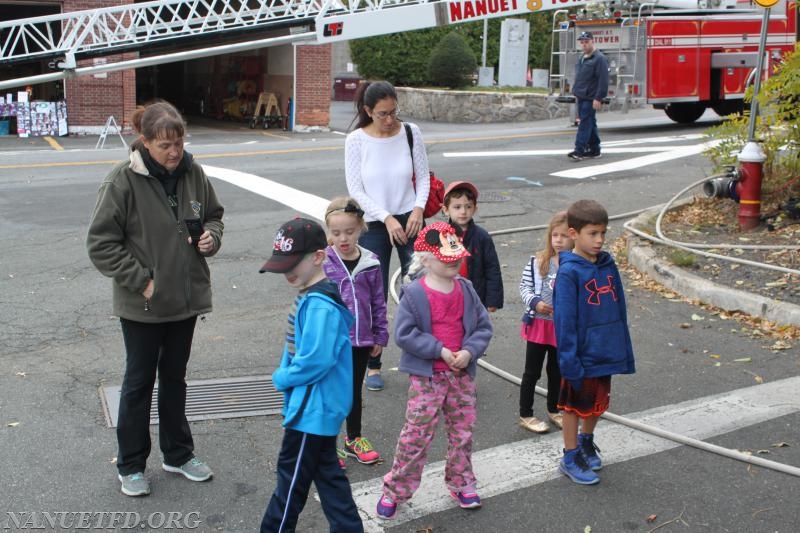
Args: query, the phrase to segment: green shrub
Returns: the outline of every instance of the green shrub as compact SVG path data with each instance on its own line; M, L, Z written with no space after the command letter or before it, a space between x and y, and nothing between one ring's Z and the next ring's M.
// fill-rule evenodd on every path
M454 31L447 34L432 51L428 63L428 73L433 85L456 89L471 84L471 78L477 67L475 57L466 40L458 33Z
M800 92L800 47L793 51L785 56L778 72L763 82L757 98L759 110L756 120L755 138L760 142L766 157L762 188L766 198L775 202L780 202L790 195L795 195L800 188L797 181L788 183L800 173L800 115L798 99ZM737 155L746 143L750 118L749 107L753 91L751 86L746 94L747 109L743 115L731 117L718 126L712 128L707 132L711 137L720 141L718 145L704 152L719 172L725 165L737 165Z
M444 36L453 31L457 32L465 38L475 58L481 58L483 41L483 21L477 21L460 24L352 40L349 43L352 61L357 65L359 74L366 79L375 80L386 80L397 86L425 87L431 84L428 74L428 61L431 51ZM527 19L531 24L528 63L534 68L549 68L552 31L552 15L546 12L517 17ZM499 50L502 19L497 18L488 20L487 55L487 66L494 66L496 72L499 59Z

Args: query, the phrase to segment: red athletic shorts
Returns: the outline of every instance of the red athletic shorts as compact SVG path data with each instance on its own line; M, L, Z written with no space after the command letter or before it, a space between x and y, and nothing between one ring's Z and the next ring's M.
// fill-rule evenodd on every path
M610 401L611 379L610 375L596 378L584 378L580 390L576 391L567 380L562 379L557 409L576 414L580 418L598 417L608 409Z

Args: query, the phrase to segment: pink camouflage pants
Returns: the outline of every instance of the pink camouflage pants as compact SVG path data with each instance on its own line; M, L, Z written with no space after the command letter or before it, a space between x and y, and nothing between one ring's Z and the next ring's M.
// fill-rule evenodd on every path
M457 492L475 492L476 482L471 463L474 424L476 420L476 387L472 378L465 372L434 372L431 378L411 374L405 424L400 434L391 471L384 476L383 493L399 504L410 499L419 486L429 446L434 436L440 413L444 415L448 444L445 471L445 482L448 489Z

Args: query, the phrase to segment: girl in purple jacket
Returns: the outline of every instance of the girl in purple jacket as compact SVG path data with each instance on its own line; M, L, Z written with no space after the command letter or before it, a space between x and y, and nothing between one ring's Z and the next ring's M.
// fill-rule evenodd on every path
M380 460L380 455L362 434L362 385L370 357L378 357L388 342L388 327L381 269L376 255L358 244L359 237L366 228L364 212L352 197L339 197L332 200L326 211L325 219L330 245L326 248L327 257L323 265L326 276L337 284L343 301L355 319L350 331L353 362L353 402L351 411L346 420L346 433L344 451L340 453L340 464L345 467L344 456L352 456L361 464L373 464Z

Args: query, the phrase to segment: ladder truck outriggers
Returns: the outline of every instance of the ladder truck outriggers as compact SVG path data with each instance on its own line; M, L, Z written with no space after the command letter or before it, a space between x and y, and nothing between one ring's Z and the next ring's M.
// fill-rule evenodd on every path
M748 2L733 0L664 0L644 3L608 0L586 5L575 11L561 10L555 12L553 20L553 44L550 74L550 91L554 98L562 102L571 101L570 84L580 54L576 39L582 31L592 32L596 46L606 55L609 65L609 104L623 110L642 105L651 105L657 109L663 109L669 118L678 123L693 123L709 108L722 116L744 110L744 91L754 80L763 12ZM797 6L795 0L779 0L772 8L769 20L763 76L767 77L778 68L783 56L794 49L797 37Z

